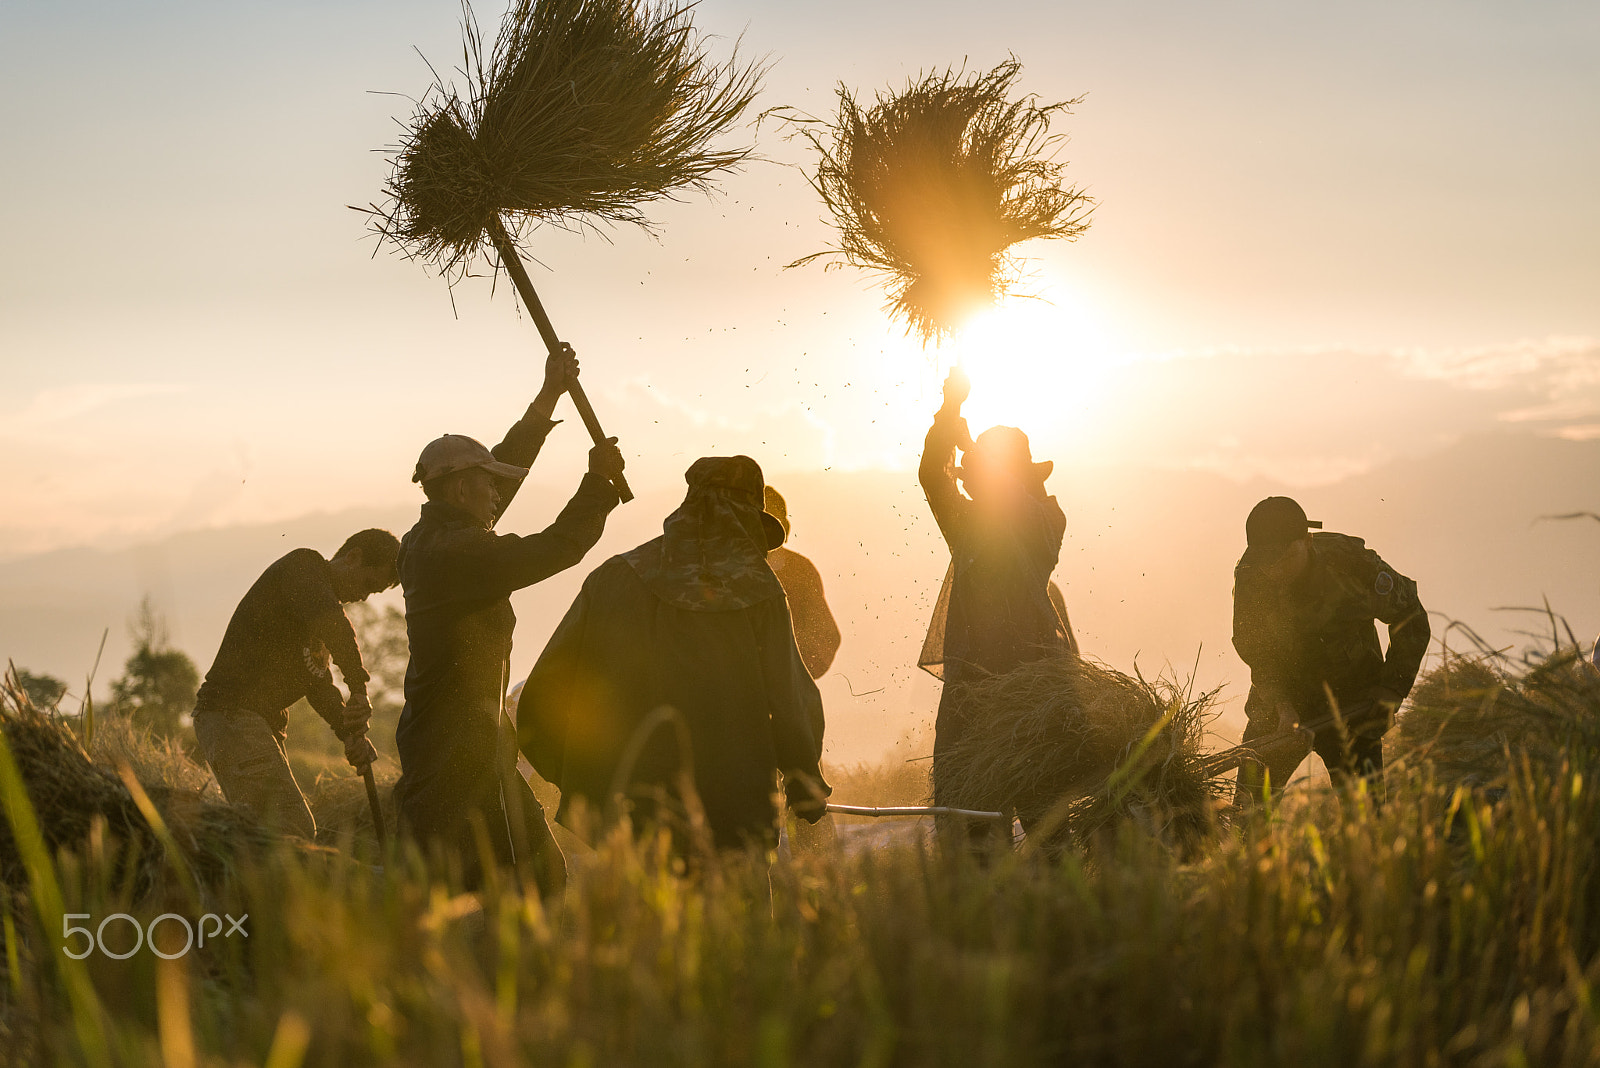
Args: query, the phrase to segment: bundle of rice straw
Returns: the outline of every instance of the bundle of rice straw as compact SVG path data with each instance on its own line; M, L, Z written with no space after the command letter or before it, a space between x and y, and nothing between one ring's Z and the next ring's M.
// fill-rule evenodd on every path
M1575 645L1564 645L1547 652L1528 655L1517 663L1482 649L1475 657L1449 653L1414 686L1407 709L1398 718L1397 749L1408 758L1431 766L1440 780L1468 785L1495 785L1525 758L1536 768L1555 769L1565 760L1592 761L1600 759L1600 674Z
M1069 113L1079 99L1040 105L1035 96L1008 99L1021 65L1013 58L988 72L967 77L951 69L923 76L900 92L881 96L866 110L842 84L837 122L819 133L798 119L800 132L819 153L820 161L812 183L837 223L839 245L797 260L791 267L825 257L882 273L889 296L889 314L903 318L924 344L951 334L974 312L995 303L1016 282L1021 267L1008 250L1017 243L1038 237L1074 239L1087 229L1093 200L1079 189L1061 186L1063 165L1052 158L1064 137L1047 133L1053 116Z
M964 729L962 741L935 760L933 772L943 805L1017 813L1031 837L1050 847L1072 839L1084 841L1131 817L1164 839L1185 848L1197 843L1212 824L1215 801L1232 787L1224 775L1213 774L1200 747L1216 691L1196 694L1172 681L1131 677L1077 656L1044 659L962 687L954 710Z
M117 883L127 882L139 898L158 887L167 858L159 837L117 770L93 761L62 717L38 710L9 674L0 685L0 727L35 813L45 845L52 855L63 849L82 854L89 846L96 823L102 825ZM216 885L240 855L270 846L276 838L260 829L248 811L191 790L159 782L141 785L187 864L203 884ZM9 822L0 815L0 883L15 890L27 887L27 876Z
M649 225L638 205L666 197L683 188L707 188L713 173L748 159L751 148L710 148L710 143L738 120L759 87L762 68L732 58L720 65L710 60L689 19L693 4L663 4L642 0L512 0L490 54L469 8L464 16L465 97L438 81L418 107L386 186L387 206L373 209L375 229L414 256L432 262L449 278L464 272L507 217L510 239L518 240L518 220L544 220L570 225L601 220Z

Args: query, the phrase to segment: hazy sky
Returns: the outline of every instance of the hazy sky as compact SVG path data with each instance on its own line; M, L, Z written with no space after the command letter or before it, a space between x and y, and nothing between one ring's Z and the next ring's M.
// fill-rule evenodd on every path
M1066 124L1068 175L1100 199L1093 226L1078 244L1032 247L1035 289L1053 299L966 347L977 380L973 423L1018 422L1033 435L1036 453L1324 482L1494 426L1582 438L1600 434L1600 6L1593 3L1019 3L701 2L696 23L773 62L760 102L827 114L838 81L867 92L946 63L986 68L1013 52L1023 64L1022 86L1046 98L1085 97ZM459 57L458 9L450 2L84 3L0 0L0 345L1 555L417 498L407 479L420 445L445 430L496 440L537 388L540 345L504 287L471 278L452 293L420 267L374 247L353 210L379 196L397 126L430 79L419 52L447 71ZM727 177L716 201L694 196L654 212L659 239L631 230L579 237L548 228L535 235L535 280L559 329L581 352L590 397L629 455L634 486L674 485L702 452L748 451L772 471L912 466L950 353L923 353L882 316L879 293L856 273L781 267L829 240L816 200L794 165L807 157L771 123L752 133L768 161ZM558 433L535 481L560 488L576 482L584 443L575 419Z

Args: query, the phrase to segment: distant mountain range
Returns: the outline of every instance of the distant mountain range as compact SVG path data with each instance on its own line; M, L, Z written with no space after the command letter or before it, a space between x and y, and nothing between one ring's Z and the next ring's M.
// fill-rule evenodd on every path
M1050 483L1068 513L1069 528L1057 574L1083 649L1120 670L1173 671L1203 687L1225 686L1221 734L1234 734L1248 674L1229 646L1231 570L1243 544L1243 519L1252 503L1270 493L1289 492L1330 529L1361 536L1392 565L1417 580L1439 638L1456 619L1497 645L1525 644L1524 629L1548 634L1549 622L1536 614L1496 609L1551 605L1586 643L1600 627L1600 523L1535 521L1543 514L1600 509L1600 442L1574 442L1509 433L1465 439L1424 457L1401 459L1335 484L1297 491L1260 481L1239 483L1212 474L1059 463ZM874 760L903 738L908 757L924 754L938 684L912 666L948 558L911 472L811 472L774 475L789 501L795 536L790 546L814 559L846 639L832 673L823 680L832 761ZM101 695L130 652L127 621L147 593L169 622L173 642L206 669L237 600L267 563L303 544L329 555L351 531L370 525L402 532L415 520L415 509L363 509L309 515L278 523L194 531L121 550L67 549L0 562L0 650L21 668L58 675L79 692L103 632L110 630L95 692ZM578 568L519 594L514 676L527 670L589 570L608 556L655 535L679 493L647 493L615 513L605 539ZM529 485L504 519L503 529L525 533L551 521L568 493ZM1468 644L1464 631L1448 631L1454 648Z

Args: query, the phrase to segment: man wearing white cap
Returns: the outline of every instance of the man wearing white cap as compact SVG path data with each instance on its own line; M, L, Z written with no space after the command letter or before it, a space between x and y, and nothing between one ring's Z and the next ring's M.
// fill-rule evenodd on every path
M492 451L470 437L446 434L425 446L413 476L427 495L418 523L402 539L398 568L405 599L410 656L405 683L405 705L395 735L403 769L395 794L403 828L427 849L459 859L466 882L475 887L482 878L475 826L480 823L499 865L515 865L549 893L564 884L564 864L531 791L509 763L496 755L515 616L509 594L577 564L599 539L607 516L620 500L610 481L624 470L614 438L591 449L588 472L555 522L539 534L496 534L492 528L517 491L554 424L550 413L579 370L570 346L550 355L542 388L526 412Z

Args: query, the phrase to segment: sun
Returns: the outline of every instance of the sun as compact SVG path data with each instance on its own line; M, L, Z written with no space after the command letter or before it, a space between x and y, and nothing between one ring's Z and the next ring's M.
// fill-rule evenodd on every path
M1100 425L1106 416L1102 403L1116 368L1107 336L1091 309L1055 294L1050 298L1013 298L974 317L947 350L972 379L973 390L964 412L974 433L995 424L1020 426L1039 445L1061 446L1080 443L1091 424Z

